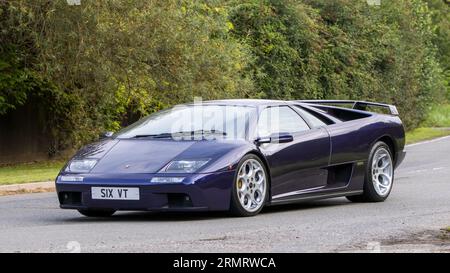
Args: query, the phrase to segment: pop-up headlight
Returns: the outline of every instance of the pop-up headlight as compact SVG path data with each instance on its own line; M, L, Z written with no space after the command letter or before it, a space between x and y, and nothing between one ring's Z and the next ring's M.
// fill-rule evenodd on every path
M161 172L170 173L192 173L196 171L206 164L211 159L202 159L200 160L176 160L169 163Z
M97 163L97 160L95 159L84 159L82 160L72 160L69 164L66 169L67 172L76 173L86 173L91 171Z

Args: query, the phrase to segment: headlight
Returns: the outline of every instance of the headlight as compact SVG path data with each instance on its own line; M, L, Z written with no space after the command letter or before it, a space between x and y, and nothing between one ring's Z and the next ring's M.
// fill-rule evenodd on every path
M93 159L87 159L83 160L73 160L71 161L66 169L67 172L80 173L85 173L91 171L96 164L97 162L97 160Z
M171 173L192 173L194 172L206 164L210 159L203 159L201 160L179 160L170 162L165 169L162 170L162 172Z

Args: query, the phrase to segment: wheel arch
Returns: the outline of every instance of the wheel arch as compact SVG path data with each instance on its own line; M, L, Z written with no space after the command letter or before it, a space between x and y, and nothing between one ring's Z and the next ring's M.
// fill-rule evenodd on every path
M385 143L389 148L392 154L393 159L394 163L394 165L397 159L397 149L394 140L391 136L387 135L384 135L376 140L373 144L373 145L378 142L380 141Z

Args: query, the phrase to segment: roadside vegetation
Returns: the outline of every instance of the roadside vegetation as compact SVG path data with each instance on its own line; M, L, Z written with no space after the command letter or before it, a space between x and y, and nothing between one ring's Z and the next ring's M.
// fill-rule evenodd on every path
M23 183L34 182L51 181L55 179L60 169L64 166L64 162L58 161L49 161L43 162L22 164L18 164L7 166L0 166L0 185L5 185Z
M406 136L406 140L407 144L409 144L420 141L427 140L434 138L439 137L450 135L450 104L442 104L440 105L434 105L428 113L425 120L421 123L419 127L407 132Z
M426 127L443 127L450 128L450 104L442 104L431 107L431 109L428 113L425 120L421 125L421 126Z

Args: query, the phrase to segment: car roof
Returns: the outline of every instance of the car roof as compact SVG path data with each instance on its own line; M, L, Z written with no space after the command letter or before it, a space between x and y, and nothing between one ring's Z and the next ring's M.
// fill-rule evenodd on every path
M324 111L313 106L317 106L311 104L298 101L265 99L225 99L221 100L211 100L201 101L201 105L218 105L241 106L261 108L269 106L286 105L300 105L305 108L318 114L329 120L333 123L340 123L340 120L330 115ZM196 103L187 103L183 105L193 106Z
M226 105L241 106L239 105L250 107L260 107L282 105L301 105L301 106L319 114L334 123L338 123L342 122L342 121L329 114L322 110L315 107L313 107L317 105L314 105L297 101L281 100L259 99L228 99L224 100L215 100L203 101L202 103L206 105Z
M290 104L293 102L289 101L279 100L259 99L225 99L223 100L215 100L201 101L203 102L201 103L215 105L213 104L228 105L234 105L253 106L276 105L283 104Z

